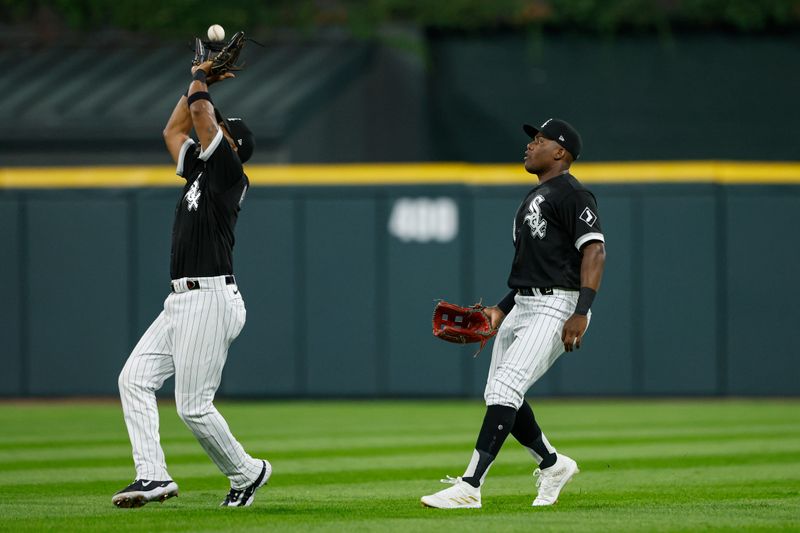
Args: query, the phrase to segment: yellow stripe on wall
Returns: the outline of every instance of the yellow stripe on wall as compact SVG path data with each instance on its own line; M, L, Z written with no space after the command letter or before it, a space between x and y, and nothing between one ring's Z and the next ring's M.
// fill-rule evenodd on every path
M253 185L297 186L461 184L472 185L499 185L532 184L537 178L525 172L521 164L490 165L459 163L434 163L430 164L348 164L326 165L250 165L246 170ZM577 163L571 170L582 182L617 184L656 183L778 184L800 184L800 163L705 161L691 162L649 162ZM0 188L83 188L178 186L183 180L175 175L173 166L158 166L39 167L0 168Z

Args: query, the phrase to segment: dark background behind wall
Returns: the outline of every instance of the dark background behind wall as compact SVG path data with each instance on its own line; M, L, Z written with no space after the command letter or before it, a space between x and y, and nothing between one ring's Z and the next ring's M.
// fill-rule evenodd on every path
M406 32L405 38L413 47L342 39L275 43L246 49L248 68L236 79L211 87L215 101L227 114L245 116L259 140L253 163L411 162L418 161L519 162L526 139L520 125L559 116L572 122L586 138L583 161L622 161L688 159L795 160L800 150L798 95L800 91L800 37L796 34L769 36L743 36L720 33L675 35L666 40L648 36L621 36L611 39L570 35L539 35L513 31L474 35L433 32ZM0 130L0 164L10 166L65 164L156 164L169 162L160 133L178 98L187 87L190 54L185 45L169 44L160 47L129 45L71 50L67 60L59 49L0 49L0 64L14 64L22 53L28 60L0 82L8 96L0 101L0 114L14 118L14 127Z

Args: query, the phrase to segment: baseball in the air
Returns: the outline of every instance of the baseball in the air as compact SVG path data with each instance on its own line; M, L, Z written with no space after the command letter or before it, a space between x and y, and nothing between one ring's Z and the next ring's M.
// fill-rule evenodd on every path
M207 33L208 37L210 41L222 41L225 37L225 32L222 26L218 24L214 24L209 27Z

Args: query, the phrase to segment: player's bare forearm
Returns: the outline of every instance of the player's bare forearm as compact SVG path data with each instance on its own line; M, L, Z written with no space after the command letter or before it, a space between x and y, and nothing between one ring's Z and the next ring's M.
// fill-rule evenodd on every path
M214 108L209 99L196 99L189 105L191 120L200 143L203 150L208 148L219 130L214 113ZM205 79L194 78L189 87L188 95L191 101L194 94L208 92L208 86ZM207 61L191 68L193 75L201 70L207 74L210 72L211 65L211 61Z
M584 247L582 251L581 272L581 287L590 289L595 292L599 289L605 264L605 250L603 242L592 242ZM562 340L566 352L581 348L583 334L588 326L588 320L587 311L577 311L566 321L562 330Z
M187 96L181 96L172 113L163 131L163 137L167 148L174 161L177 162L181 147L188 137L192 127L192 121L187 102Z
M588 287L598 292L600 285L604 269L606 253L605 252L604 243L600 242L592 242L584 247L582 251L581 274L581 287Z

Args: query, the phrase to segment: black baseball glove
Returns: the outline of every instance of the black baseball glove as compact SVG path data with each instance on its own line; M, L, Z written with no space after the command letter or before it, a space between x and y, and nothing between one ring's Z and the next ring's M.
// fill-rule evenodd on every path
M203 40L195 38L195 55L191 63L196 66L211 59L212 65L209 76L221 76L227 72L241 70L245 64L237 64L238 59L245 44L244 32L238 31L227 43Z

